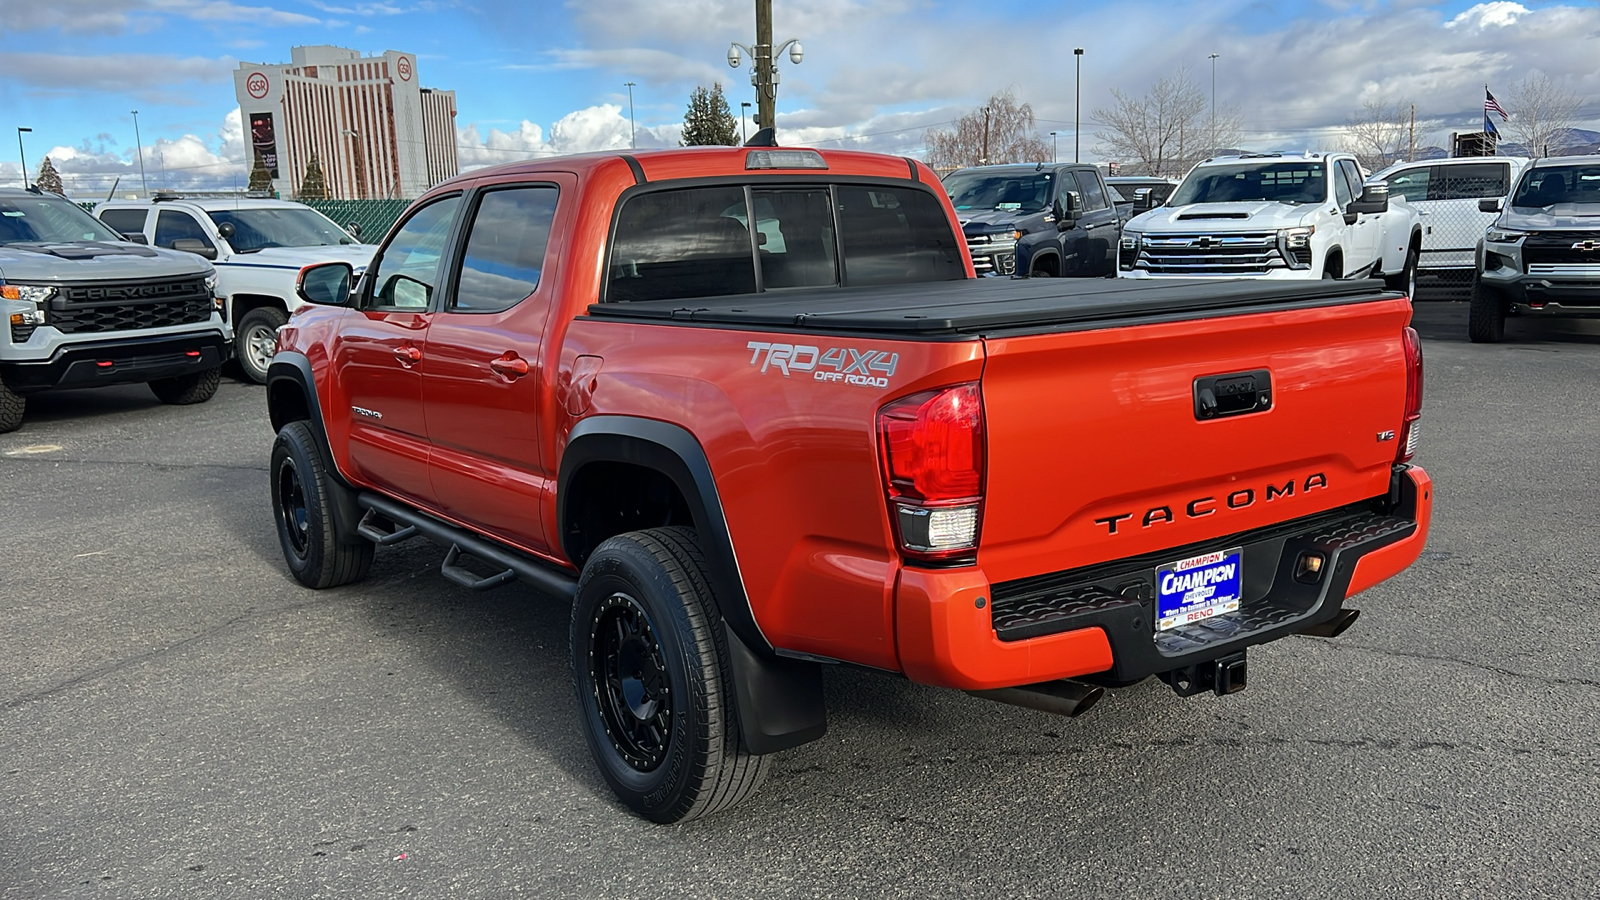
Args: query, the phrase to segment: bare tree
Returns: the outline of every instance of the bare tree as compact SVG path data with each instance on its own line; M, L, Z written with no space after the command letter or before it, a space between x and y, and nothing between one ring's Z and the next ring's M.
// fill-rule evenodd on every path
M1526 155L1536 157L1561 153L1572 140L1568 132L1576 126L1582 98L1541 71L1516 83L1507 94L1504 106L1510 118L1500 127L1510 142L1522 144Z
M1347 120L1346 128L1340 142L1343 149L1355 155L1362 166L1370 171L1377 171L1399 161L1409 159L1413 152L1410 119L1410 100L1401 99L1391 103L1380 100L1370 100L1363 103L1362 109Z
M1012 92L1008 89L992 96L985 105L958 119L952 128L927 131L925 135L928 164L935 168L949 168L996 163L1043 162L1051 160L1051 146L1037 135L1035 115L1030 103L1018 104Z
M1212 99L1192 81L1186 68L1157 82L1143 96L1133 97L1113 88L1114 104L1094 110L1093 115L1104 127L1096 134L1102 144L1096 149L1100 156L1123 161L1125 173L1178 177L1203 158L1237 148L1241 140L1240 116L1235 106L1213 109Z

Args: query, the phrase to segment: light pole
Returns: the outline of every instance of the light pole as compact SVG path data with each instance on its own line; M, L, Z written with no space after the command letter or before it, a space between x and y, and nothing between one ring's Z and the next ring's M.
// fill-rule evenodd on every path
M772 0L755 0L756 42L748 46L732 41L726 58L731 68L737 69L741 63L741 50L751 57L752 67L751 84L756 87L757 109L755 124L758 130L765 127L775 128L775 108L776 86L781 80L774 58L788 49L791 63L798 65L803 61L803 49L797 39L788 39L774 51L772 33Z
M1084 49L1080 47L1074 49L1077 71L1075 90L1074 148L1074 163L1080 162L1080 130L1081 108L1081 65Z
M1052 138L1052 162L1054 163L1058 161L1057 139L1057 132L1053 131L1049 133Z
M360 131L351 129L343 129L342 134L354 138L352 142L356 152L356 169L357 193L359 199L366 199L366 179L363 149L360 142Z
M751 107L751 103L747 101L741 101L741 120L740 124L741 128L741 144L747 140L746 135L746 127L745 122L747 110Z
M134 109L132 112L134 124L136 132L136 144L141 176L141 185L145 198L148 199L149 194L142 154L142 141L139 134L138 122L137 118L138 114L138 110Z
M1215 130L1216 120L1216 61L1220 55L1214 52L1208 55L1212 65L1211 106L1211 119L1210 128L1211 132L1212 154L1216 153L1219 148L1215 146L1217 135Z
M634 113L633 88L637 84L633 82L624 83L628 90L630 118L630 148L636 148L636 133Z
M26 169L25 151L23 148L23 141L22 134L25 132L31 133L32 129L29 127L21 127L17 127L19 147L19 156L22 166L22 175L25 189L29 187Z

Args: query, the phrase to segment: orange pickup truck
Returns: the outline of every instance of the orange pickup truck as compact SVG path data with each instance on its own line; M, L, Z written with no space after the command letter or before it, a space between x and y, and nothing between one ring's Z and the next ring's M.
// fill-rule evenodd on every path
M571 665L586 738L602 774L627 806L658 822L679 821L733 805L754 791L774 754L824 734L823 667L845 663L1070 716L1086 710L1106 689L1158 675L1181 695L1243 689L1247 647L1298 633L1337 635L1357 616L1345 601L1414 562L1427 539L1432 482L1412 461L1421 406L1422 358L1408 299L1373 282L975 280L955 214L934 172L918 161L858 153L747 147L585 155L480 170L439 185L407 210L359 279L341 262L301 271L302 308L282 330L270 370L271 500L288 568L307 587L325 588L362 579L385 546L420 535L445 546L441 575L475 590L521 581L571 606Z

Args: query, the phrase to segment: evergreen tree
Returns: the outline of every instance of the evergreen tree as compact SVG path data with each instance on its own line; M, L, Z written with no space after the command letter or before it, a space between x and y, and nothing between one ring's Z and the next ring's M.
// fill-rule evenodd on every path
M64 190L60 176L51 159L47 155L43 160L34 183L41 191L53 193L64 196Z
M261 153L257 149L254 153L254 164L249 174L248 191L272 191L272 185L270 173L266 167Z
M692 93L685 117L681 142L682 146L735 145L739 144L737 122L731 113L720 83L715 83L709 91L702 86L697 86Z
M305 171L298 195L299 200L321 200L328 199L327 187L322 167L317 155L313 153Z

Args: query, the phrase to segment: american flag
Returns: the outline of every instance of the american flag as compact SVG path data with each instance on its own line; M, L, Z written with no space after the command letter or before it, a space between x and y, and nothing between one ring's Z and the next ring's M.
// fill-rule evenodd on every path
M1491 93L1486 86L1486 98L1484 106L1485 118L1491 112L1498 113L1503 120L1508 120L1508 115Z

